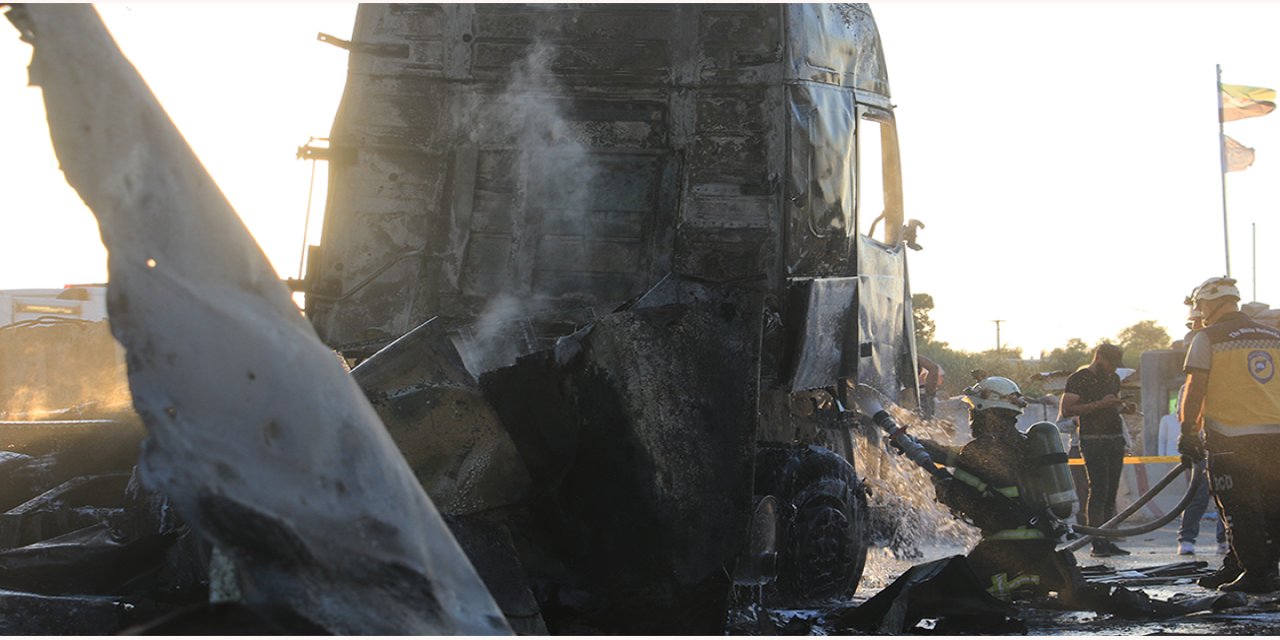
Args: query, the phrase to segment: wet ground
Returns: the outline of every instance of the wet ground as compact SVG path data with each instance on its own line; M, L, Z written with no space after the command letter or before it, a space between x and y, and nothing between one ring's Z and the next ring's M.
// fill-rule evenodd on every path
M1247 606L1222 612L1201 612L1164 620L1128 620L1093 612L1061 611L1024 607L1019 610L1028 635L1280 635L1280 592L1271 594L1250 596ZM871 549L866 574L852 602L834 602L825 607L803 610L761 610L745 606L731 622L731 633L751 635L819 635L848 634L849 630L836 628L829 621L836 613L866 601L913 565L965 552L966 547L958 542L924 546L921 558L900 559L884 549ZM1204 534L1195 556L1179 556L1176 552L1176 523L1149 534L1120 542L1120 546L1132 552L1132 556L1115 558L1091 558L1087 548L1076 552L1077 562L1083 568L1101 565L1120 571L1198 560L1207 562L1209 570L1221 566L1222 556ZM1137 586L1154 598L1166 600L1212 595L1216 592L1200 587L1189 577L1170 584ZM1001 635L1012 631L997 629L974 629L974 634ZM925 620L916 632L922 635L930 634L930 621Z

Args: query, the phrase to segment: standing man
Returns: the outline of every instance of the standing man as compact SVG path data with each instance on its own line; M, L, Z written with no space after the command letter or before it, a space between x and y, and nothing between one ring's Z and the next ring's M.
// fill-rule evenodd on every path
M1280 559L1280 443L1280 381L1277 377L1277 364L1280 360L1280 331L1253 321L1238 310L1240 295L1233 278L1216 277L1205 281L1194 293L1194 308L1202 313L1206 327L1192 339L1184 367L1187 374L1179 410L1181 429L1178 451L1196 461L1208 455L1212 491L1227 522L1228 539L1240 572L1237 578L1218 587L1222 591L1265 593L1280 589L1277 564ZM1224 561L1223 572L1231 570L1230 563Z
M939 387L942 383L945 372L939 364L922 355L917 355L919 388L921 395L919 405L923 418L930 419L934 418L936 407L936 395Z
M1089 526L1100 527L1116 514L1115 503L1121 477L1126 444L1120 410L1124 403L1119 397L1120 380L1115 372L1122 364L1122 350L1116 345L1104 343L1097 347L1091 364L1079 369L1068 378L1061 402L1061 415L1065 418L1077 417L1079 421L1080 446L1088 482L1087 519ZM1122 556L1130 554L1107 539L1094 539L1091 555L1095 557Z

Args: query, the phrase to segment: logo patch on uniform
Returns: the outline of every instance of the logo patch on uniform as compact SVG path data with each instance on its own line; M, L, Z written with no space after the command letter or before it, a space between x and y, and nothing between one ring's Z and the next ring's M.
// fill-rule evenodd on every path
M1274 377L1275 371L1275 364L1272 355L1266 351L1256 350L1248 353L1248 365L1250 374L1258 381L1264 384L1270 381Z

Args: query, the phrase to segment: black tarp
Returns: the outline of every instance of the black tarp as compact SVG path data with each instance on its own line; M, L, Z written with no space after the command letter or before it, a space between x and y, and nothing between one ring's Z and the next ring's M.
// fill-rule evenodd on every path
M899 634L909 632L923 619L942 619L940 623L954 631L967 629L973 632L991 633L1000 630L1017 631L1022 626L1015 617L1016 609L986 592L964 556L957 555L912 567L890 585L859 606L843 613L835 620L838 628L878 634Z

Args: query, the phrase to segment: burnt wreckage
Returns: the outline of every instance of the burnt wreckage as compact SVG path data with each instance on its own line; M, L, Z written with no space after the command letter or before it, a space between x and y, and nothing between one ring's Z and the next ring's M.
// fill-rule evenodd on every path
M766 596L776 602L805 602L850 594L859 580L868 545L866 499L854 467L849 382L869 384L891 399L917 384L905 250L916 225L904 226L896 134L882 50L868 6L845 5L362 5L351 42L321 37L350 51L349 78L327 151L331 184L321 244L311 248L304 282L308 317L325 343L361 363L352 371L437 506L449 516L502 531L552 632L595 627L630 633L714 632L721 628L731 581L767 583ZM882 240L865 235L881 224Z
M17 584L38 594L75 594L74 606L100 606L101 616L71 631L90 634L133 624L211 595L222 604L159 624L162 632L205 629L236 604L247 628L302 633L481 633L516 632L715 633L723 628L732 583L764 585L765 598L782 605L840 597L856 589L868 546L867 498L854 466L852 385L869 385L891 400L916 389L906 253L916 225L904 225L895 128L880 41L866 5L368 5L360 7L352 39L320 38L351 50L348 82L328 147L330 190L322 241L308 253L305 321L235 215L89 8L17 6L7 16L35 48L31 78L44 89L54 146L69 180L97 216L109 251L111 331L126 349L133 402L149 434L118 520L148 545L147 581L62 589ZM326 346L359 364L347 375ZM180 596L157 597L158 585L180 585ZM31 611L74 611L67 600ZM128 475L101 484L119 495ZM13 631L37 632L52 616Z

